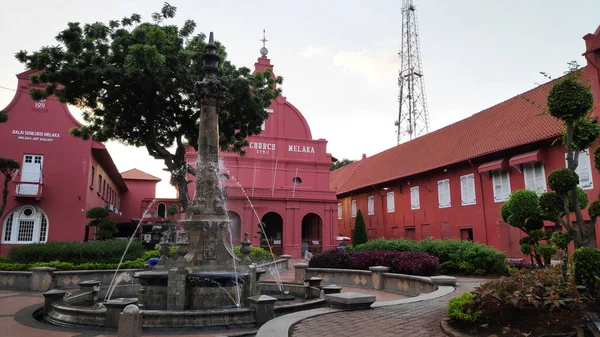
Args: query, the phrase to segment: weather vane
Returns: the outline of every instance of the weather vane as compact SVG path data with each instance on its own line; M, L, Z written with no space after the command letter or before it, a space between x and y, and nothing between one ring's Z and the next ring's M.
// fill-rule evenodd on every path
M263 39L259 41L261 41L263 42L263 46L260 51L261 55L265 57L266 57L268 53L268 49L266 47L266 42L268 41L265 36L265 29L263 29Z

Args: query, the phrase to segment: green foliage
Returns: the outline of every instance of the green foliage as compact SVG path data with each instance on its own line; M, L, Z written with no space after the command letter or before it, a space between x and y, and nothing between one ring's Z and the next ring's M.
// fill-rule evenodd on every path
M595 288L597 277L600 276L600 250L588 247L583 247L575 250L573 254L573 262L575 273L575 282L579 285L585 286L589 292L596 296L595 292Z
M506 268L505 261L505 254L485 245L466 240L442 240L426 239L418 242L404 239L394 240L376 239L363 244L354 246L347 250L356 251L362 251L366 250L379 251L401 251L424 252L438 258L441 266L440 273L461 274L471 274L475 273L496 274L500 274L504 272Z
M594 151L594 164L597 171L600 172L600 147L597 147Z
M572 145L575 151L581 151L586 149L590 147L600 136L600 126L597 122L597 118L587 117L583 117L585 118L575 120L573 124L573 132ZM562 135L562 141L565 146L567 145L567 133L565 128Z
M172 204L168 207L167 212L167 214L171 215L175 215L175 214L179 213L179 208L176 204Z
M541 256L543 257L545 262L546 266L550 265L551 261L551 257L557 252L557 247L556 247L551 244L539 244L536 248L536 252Z
M353 245L359 245L367 242L368 240L366 229L363 216L361 210L358 210L356 217L354 230L352 240Z
M181 207L187 211L188 199L186 173L190 167L185 162L185 147L187 143L198 150L198 122L202 100L198 84L205 76L202 59L207 43L205 33L193 34L197 23L188 19L181 27L165 22L175 17L176 7L165 3L161 11L152 15L153 22L143 22L139 14L106 23L98 22L82 25L77 22L68 23L66 28L55 36L58 44L44 47L32 53L21 51L14 56L28 68L42 71L31 78L34 84L42 84L44 89L31 89L30 96L35 100L54 95L62 102L75 105L83 110L83 118L88 124L78 129L71 129L72 135L85 139L92 138L99 141L113 140L138 147L144 146L154 158L163 160L172 177L171 182L178 190ZM238 68L229 61L224 46L215 41L219 58L219 79L222 88L219 109L219 144L221 149L243 153L248 143L246 137L261 133L261 124L269 116L265 110L280 93L275 84L282 84L282 77L275 77L270 69L255 73L244 67Z
M40 262L24 264L22 263L0 263L0 270L13 271L28 271L32 268L41 267L52 267L59 271L82 270L97 270L116 269L118 266L118 262L114 263L89 262L76 264L68 262L56 261L51 261L47 262ZM120 265L120 269L143 269L148 260L141 258L125 261Z
M262 248L252 246L251 251L248 256L252 262L259 264L261 263L272 262L274 259L274 255L270 252ZM243 255L240 250L242 246L235 246L234 251L237 257L241 258Z
M505 211L509 225L519 228L526 227L529 220L539 216L539 198L536 192L529 190L519 190L512 193L509 199L507 209L506 207Z
M459 321L474 322L480 319L482 312L481 310L475 311L471 309L465 309L465 306L471 305L475 299L475 295L472 293L462 293L462 294L449 300L448 303L448 316L454 320Z
M37 243L12 247L7 257L7 262L16 263L28 263L58 261L68 261L69 263L80 264L95 261L99 263L118 263L127 246L127 242L114 240L106 241L80 242L57 242ZM144 252L141 242L133 241L130 246L125 257L126 260L131 260L139 258L143 256Z
M95 207L91 208L86 212L85 217L89 219L101 219L109 216L110 215L107 209L103 207Z
M4 211L7 203L9 188L9 183L12 179L14 172L20 168L20 164L16 161L12 159L0 157L0 172L5 176L4 178L0 208L0 219ZM8 121L8 115L0 109L0 123L4 123Z
M6 123L8 120L8 116L4 111L0 110L0 123Z
M501 215L502 220L506 223L508 223L509 220L508 220L511 214L510 209L510 199L503 203L500 209Z
M570 279L564 280L560 267L554 266L544 269L530 270L526 269L516 270L513 275L488 282L476 288L472 293L476 296L468 307L473 310L482 310L483 316L490 317L503 313L514 308L523 310L532 309L545 309L555 311L576 309L582 305L582 297L576 284Z
M114 234L118 233L115 222L110 220L104 219L110 215L106 209L102 207L93 207L86 212L86 218L90 219L91 218L95 220L90 221L87 225L91 227L95 227L98 229L95 234L95 238L98 240L108 240L112 238Z
M567 250L569 245L572 240L571 236L568 233L564 232L555 232L551 234L550 242L553 243L557 247L562 250Z
M552 171L548 176L548 184L551 189L555 191L560 195L564 195L575 187L579 184L579 177L575 171L571 169L567 168L559 168Z
M520 245L520 249L522 253L528 256L532 254L532 245L528 243L524 243Z
M600 200L595 200L597 201L592 202L589 208L588 209L588 213L590 217L595 217L600 216Z
M345 158L340 161L338 161L334 163L331 165L329 170L332 171L333 171L342 167L353 163L357 161L356 160L352 160Z
M549 192L542 193L539 199L540 208L540 212L543 219L552 221L556 222L559 217L564 213L564 201L562 197L553 191Z
M586 192L580 187L578 187L577 190L579 202L579 209L585 209L589 203L589 198ZM569 210L570 212L574 212L575 211L575 207L572 199L571 192L567 194L567 198L569 206Z
M553 86L549 93L547 101L548 110L549 114L558 119L567 122L572 122L585 116L592 108L594 99L589 87L585 86L572 76L568 76Z
M20 168L20 164L16 161L12 159L6 158L0 158L0 172L1 172L6 176L11 176L14 172L14 170L16 170Z

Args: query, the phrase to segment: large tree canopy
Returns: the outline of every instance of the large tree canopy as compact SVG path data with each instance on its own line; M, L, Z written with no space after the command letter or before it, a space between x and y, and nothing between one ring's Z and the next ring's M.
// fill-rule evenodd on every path
M90 24L68 23L68 27L55 36L60 45L44 47L32 53L21 51L15 57L30 69L39 70L39 74L32 77L32 82L44 84L44 90L31 89L30 95L35 101L54 94L61 101L81 108L87 125L70 131L74 136L86 139L92 137L99 141L116 140L128 145L144 146L153 158L162 159L172 176L171 183L178 188L181 202L185 211L188 203L186 174L190 171L185 162L185 144L191 144L197 151L198 129L201 101L196 84L203 79L202 56L206 42L204 33L193 35L196 23L188 19L181 27L163 24L164 20L175 17L176 7L165 3L160 13L152 14L153 22L143 22L139 14L106 23L97 22ZM219 78L225 90L219 108L220 149L244 153L247 137L260 133L262 123L269 115L264 109L281 93L275 86L282 83L282 77L275 78L269 70L254 74L246 67L238 68L229 62L223 45L216 41L221 60L219 67Z
M1 199L0 204L0 220L7 204L9 189L9 183L16 171L20 168L20 164L16 161L12 159L0 157L0 171L4 176L3 186ZM8 115L4 112L0 110L0 123L4 123L8 121Z

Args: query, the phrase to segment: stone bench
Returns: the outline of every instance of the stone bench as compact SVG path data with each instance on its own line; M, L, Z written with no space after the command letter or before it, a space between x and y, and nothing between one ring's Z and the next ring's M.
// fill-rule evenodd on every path
M366 309L370 308L372 304L376 301L376 296L372 295L367 295L359 293L353 292L348 292L344 293L330 294L325 295L325 301L332 307L347 310L357 310Z

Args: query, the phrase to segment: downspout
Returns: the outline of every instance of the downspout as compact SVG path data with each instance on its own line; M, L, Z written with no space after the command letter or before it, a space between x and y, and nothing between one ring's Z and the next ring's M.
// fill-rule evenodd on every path
M484 193L483 189L482 174L477 171L479 178L480 184L481 206L482 211L483 215L483 224L484 226L485 244L489 246L489 242L487 230L486 210L485 208ZM470 165L474 168L475 167L470 159L468 161Z

